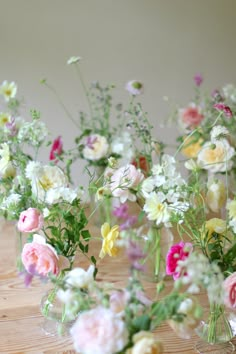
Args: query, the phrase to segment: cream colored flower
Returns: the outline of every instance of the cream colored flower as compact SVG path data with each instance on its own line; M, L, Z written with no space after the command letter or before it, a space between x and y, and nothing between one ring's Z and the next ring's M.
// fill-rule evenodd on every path
M233 163L230 159L235 155L235 151L234 148L230 145L226 139L222 139L222 140L217 141L213 144L210 142L205 143L202 148L197 157L198 163L202 168L208 170L212 172L224 172L231 169Z
M95 200L98 201L102 200L106 197L110 196L111 194L111 192L109 188L104 187L100 187L97 191L95 196Z
M168 223L170 219L170 212L166 203L167 202L162 201L160 197L154 192L152 192L147 198L143 209L146 213L149 220L155 220L157 225L159 225L162 223Z
M101 233L103 238L103 242L101 251L100 252L99 257L102 258L107 254L110 256L114 257L115 256L118 254L118 248L116 245L116 241L118 240L119 236L119 227L120 226L116 225L111 228L110 229L110 225L108 223L104 223L101 228Z
M31 161L33 162L29 162L26 168L26 176L31 180L32 192L40 201L44 201L51 204L58 200L58 192L60 193L60 197L64 198L63 197L63 189L67 188L68 181L63 171L59 167L55 166L46 165L42 165L38 162Z
M0 92L4 97L6 102L7 100L7 103L10 99L15 97L17 92L17 85L13 82L9 83L9 82L5 80L0 87Z
M1 154L0 165L0 172L4 178L10 177L14 177L16 173L15 169L12 164L10 160L10 152L9 147L7 143L3 143L2 145L1 143L0 156Z
M11 118L11 115L8 113L4 112L0 112L0 127L4 127L6 124L6 123L10 122Z
M157 339L153 333L146 331L141 331L133 335L132 339L134 343L133 347L127 350L125 354L162 354L163 352L163 347L161 342Z
M225 205L227 196L226 195L226 189L224 183L220 180L210 180L207 185L208 189L207 188L206 200L207 204L211 211L215 212L219 212L221 208Z
M109 146L106 137L102 136L98 134L94 134L87 137L83 151L83 155L85 159L95 161L93 160L98 160L106 156L108 152Z

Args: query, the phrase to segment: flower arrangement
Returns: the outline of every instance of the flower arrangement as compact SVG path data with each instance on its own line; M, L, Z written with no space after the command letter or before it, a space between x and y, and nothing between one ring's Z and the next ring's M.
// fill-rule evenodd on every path
M85 214L85 208L82 204L83 188L79 186L74 188L70 182L69 175L69 163L62 156L62 138L56 138L53 143L48 139L49 133L47 127L40 117L40 113L35 110L31 110L31 120L27 121L20 117L20 111L21 101L16 98L17 88L15 84L4 81L1 86L1 91L6 106L1 114L0 145L0 171L1 175L0 212L3 217L16 222L18 233L27 235L27 241L22 247L21 261L18 265L20 270L24 273L26 285L29 285L33 277L48 278L49 274L58 275L62 272L72 268L75 255L78 250L87 256L91 236L87 228L88 220ZM48 162L44 163L38 159L40 150L50 146ZM90 261L95 265L96 259L90 255Z

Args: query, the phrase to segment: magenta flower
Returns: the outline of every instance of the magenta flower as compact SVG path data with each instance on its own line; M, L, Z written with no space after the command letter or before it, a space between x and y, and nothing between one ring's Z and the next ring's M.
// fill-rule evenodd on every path
M203 78L201 74L197 73L199 74L197 74L194 76L194 80L197 87L198 86L199 87L202 83L203 82Z
M229 106L227 106L223 103L217 103L213 105L213 107L220 111L223 111L226 117L228 118L232 118L233 114Z
M180 273L176 271L178 264L179 260L185 260L193 250L193 246L192 243L185 243L182 241L178 243L173 245L169 250L166 257L166 274L168 275L172 275L174 280L175 280L180 277Z
M50 153L49 159L50 161L55 160L56 163L56 157L62 154L63 146L62 140L60 135L59 137L56 138L53 142Z

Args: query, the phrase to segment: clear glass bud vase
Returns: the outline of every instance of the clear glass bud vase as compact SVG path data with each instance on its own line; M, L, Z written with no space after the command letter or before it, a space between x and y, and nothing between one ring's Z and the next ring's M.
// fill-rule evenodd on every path
M201 340L196 343L195 348L198 353L227 354L234 353L235 348L233 344L230 340L234 337L234 333L230 324L229 315L226 311L225 306L214 303L210 305L210 310L207 315L205 320L201 322L195 331Z
M173 243L173 235L170 229L165 227L159 228L155 225L151 225L148 230L142 237L141 244L142 249L145 255L143 260L144 270L141 274L144 279L145 280L153 282L157 282L163 279L166 275L166 256L169 249Z
M40 307L41 312L44 317L41 327L47 335L58 336L69 336L69 331L75 320L75 317L71 318L67 313L66 305L58 299L57 294L57 287L54 287L45 293L41 300Z

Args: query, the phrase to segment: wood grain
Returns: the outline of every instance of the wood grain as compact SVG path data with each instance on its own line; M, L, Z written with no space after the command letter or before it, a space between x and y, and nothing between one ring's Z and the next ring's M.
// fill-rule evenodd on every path
M17 275L16 268L16 236L14 224L2 221L0 228L0 353L9 353L21 354L26 353L43 354L74 354L73 346L69 337L63 337L46 335L42 328L44 318L40 313L39 307L40 301L48 286L34 279L31 288L25 288L22 278ZM122 254L115 258L105 257L99 264L99 271L97 279L100 281L112 281L118 286L124 285L128 275L128 264L125 256ZM181 354L195 353L194 346L198 339L195 335L189 340L183 340L177 337L166 323L159 328L155 332L158 338L163 342L166 354L174 353ZM155 284L151 283L145 282L145 287L149 296L153 297L155 290ZM86 267L88 263L84 257L79 255L76 260L77 265ZM98 254L100 249L101 243L97 241L92 243L92 253ZM91 226L90 230L93 236L99 237L99 230L95 227ZM172 284L172 280L167 280L167 292ZM201 297L202 302L206 301L203 294Z

